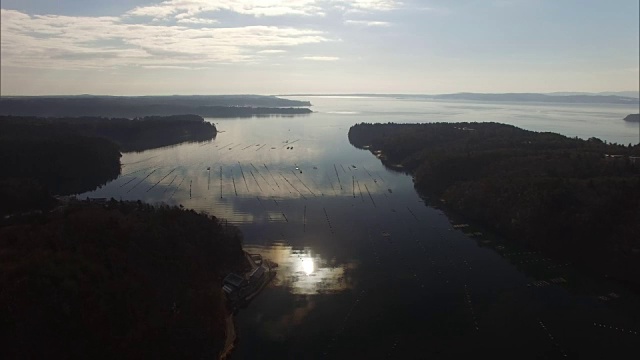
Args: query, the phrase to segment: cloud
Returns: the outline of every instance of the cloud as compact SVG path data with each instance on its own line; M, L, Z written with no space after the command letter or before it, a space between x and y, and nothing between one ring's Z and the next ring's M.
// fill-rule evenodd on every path
M179 67L196 68L217 63L252 62L264 60L262 55L284 53L286 48L333 41L325 31L303 28L271 25L267 26L247 26L223 27L215 16L230 12L256 17L279 16L323 16L331 11L354 11L363 12L386 11L396 8L400 3L394 0L165 0L149 5L136 7L120 16L94 16L32 15L14 10L1 9L1 66L67 69L90 68L109 68L123 66L162 67ZM380 21L348 20L346 24L356 26L389 26L388 22ZM310 56L303 59L321 61L336 61L338 57Z
M340 59L339 57L323 56L308 56L300 58L304 60L319 61L336 61Z
M258 16L301 15L316 15L322 12L321 8L316 5L317 0L220 0L216 1L206 0L167 0L154 5L141 6L127 12L126 14L130 16L149 17L157 19L166 19L172 16L178 17L194 16L204 12L214 12L224 10L247 15Z
M196 28L178 25L174 26L153 24L130 24L117 17L81 17L50 15L32 16L13 10L1 9L1 34L2 66L15 66L65 69L82 68L104 68L122 66L173 66L196 67L214 63L225 63L255 61L258 51L275 47L290 47L331 41L323 31L276 26L210 27Z
M257 52L257 53L262 54L273 54L286 53L286 50L276 49L269 49L267 50L262 50Z
M375 27L388 27L392 24L391 23L382 21L376 21L356 20L347 20L346 19L345 24L350 25L360 26Z
M400 3L399 1L391 0L352 0L343 2L348 3L351 8L365 10L375 10L382 11L395 9Z
M183 18L177 20L177 23L182 24L213 24L218 23L218 21L214 19L196 18Z
M167 0L153 5L139 6L129 11L125 14L132 17L147 17L159 20L166 20L172 17L179 19L192 17L205 12L217 12L223 10L256 17L267 16L299 15L304 16L324 16L328 9L336 9L344 11L383 11L395 9L400 3L395 0L219 0L215 1L207 0Z

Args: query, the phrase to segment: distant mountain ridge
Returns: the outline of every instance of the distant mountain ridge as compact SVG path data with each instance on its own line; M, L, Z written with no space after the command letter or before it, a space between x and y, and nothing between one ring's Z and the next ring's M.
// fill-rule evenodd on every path
M480 101L498 101L537 102L570 103L596 103L619 104L636 104L640 102L638 98L625 97L616 95L552 95L533 93L515 93L493 94L461 93L456 94L447 94L434 96L435 99L465 100Z
M348 94L289 94L280 96L353 96L395 98L402 99L429 100L461 100L491 102L530 102L553 103L569 103L592 104L628 104L632 105L640 103L640 99L636 97L614 95L610 93L593 94L589 93L553 93L549 94L535 93L478 93L462 92L464 93L440 94L431 95L427 94L368 94L364 93Z
M546 95L556 96L579 95L591 95L591 96L595 95L610 96L608 95L627 97L636 98L640 98L640 91L616 91L612 92L600 92L596 93L584 92L558 92L546 93Z

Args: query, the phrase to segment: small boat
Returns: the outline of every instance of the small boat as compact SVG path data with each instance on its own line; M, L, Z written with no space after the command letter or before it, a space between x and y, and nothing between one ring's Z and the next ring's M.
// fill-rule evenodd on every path
M207 167L208 172L210 169L210 167Z

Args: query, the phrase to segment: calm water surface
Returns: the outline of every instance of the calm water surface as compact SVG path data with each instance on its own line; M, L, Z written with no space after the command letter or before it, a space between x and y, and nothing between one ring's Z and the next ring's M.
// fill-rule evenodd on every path
M220 132L214 141L179 145L137 153L124 153L122 176L98 190L80 195L173 204L213 214L241 227L246 249L258 252L280 265L277 277L252 304L237 315L238 346L233 359L322 358L454 358L481 354L517 358L625 358L638 353L638 319L626 309L636 300L622 289L606 283L585 286L585 281L566 264L555 263L538 254L507 246L492 238L473 239L452 224L442 211L426 206L414 190L411 177L387 170L371 153L353 148L346 139L349 126L361 122L499 121L538 131L549 131L586 138L594 136L625 144L638 141L638 128L620 119L638 109L621 106L529 105L417 101L364 98L310 97L316 112L308 116L241 119L212 119Z

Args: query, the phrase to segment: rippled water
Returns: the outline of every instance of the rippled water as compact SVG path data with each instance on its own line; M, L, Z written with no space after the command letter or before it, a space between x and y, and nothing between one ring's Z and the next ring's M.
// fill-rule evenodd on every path
M277 277L252 304L237 315L239 342L233 359L314 358L422 358L488 354L521 358L553 358L565 355L607 357L637 352L638 320L626 310L633 298L622 289L605 283L582 290L582 278L568 267L522 249L505 246L493 238L473 239L452 224L441 211L426 206L415 192L410 176L386 170L370 152L353 148L346 139L349 127L357 122L500 121L536 131L550 131L587 138L595 135L609 141L627 143L637 141L638 128L620 120L637 108L618 106L530 105L413 101L392 99L308 97L317 112L308 116L212 120L221 131L212 142L186 144L124 155L122 176L98 190L80 195L166 203L211 213L241 227L246 248L280 264Z

